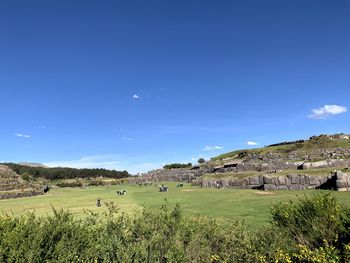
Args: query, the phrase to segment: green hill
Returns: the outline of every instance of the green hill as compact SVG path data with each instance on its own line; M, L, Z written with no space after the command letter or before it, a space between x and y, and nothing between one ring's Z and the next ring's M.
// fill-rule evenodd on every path
M323 160L329 158L350 158L350 135L342 134L313 136L306 140L301 140L289 142L284 142L271 145L261 148L238 150L219 155L211 159L211 161L218 161L232 159L240 159L245 160L252 159L268 161L270 160L277 159L287 161L298 161L303 160L314 161Z

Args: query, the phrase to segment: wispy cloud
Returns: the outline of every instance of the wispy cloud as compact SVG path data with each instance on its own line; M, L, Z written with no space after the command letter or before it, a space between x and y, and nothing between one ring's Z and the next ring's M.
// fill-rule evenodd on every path
M259 143L252 141L247 141L247 145L250 146L255 146L259 145Z
M205 146L203 149L203 151L207 151L220 150L224 148L225 147L217 146Z
M109 154L104 154L100 155L85 156L75 160L57 161L50 161L43 164L50 167L61 167L84 168L103 168L113 170L120 170L118 171L126 170L130 173L133 174L145 172L162 167L162 165L158 163L148 162L134 162L130 163L129 161L125 161L125 156L121 155Z
M134 140L132 138L128 137L122 137L122 140L130 141Z
M325 105L325 106L315 109L313 109L311 115L310 113L309 118L316 119L325 119L335 115L341 114L347 112L347 107L338 105Z
M131 97L134 99L139 99L141 97L139 95L135 94Z
M40 126L37 128L42 129L46 129L48 127L44 126Z
M120 165L121 161L120 160L121 156L119 155L92 155L94 156L89 156L81 157L80 159L67 161L51 161L44 164L50 167L62 167L83 168L96 168L117 169L121 169L119 165Z
M31 136L32 135L18 133L14 133L15 136L25 138L30 138Z

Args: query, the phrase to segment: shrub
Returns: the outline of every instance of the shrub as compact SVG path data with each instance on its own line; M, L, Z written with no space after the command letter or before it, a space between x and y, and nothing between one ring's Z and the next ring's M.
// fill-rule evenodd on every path
M105 184L101 181L93 180L89 182L88 186L102 186Z
M200 164L201 164L205 163L205 159L203 158L199 158L197 162Z
M58 187L81 187L83 186L81 182L77 181L73 181L75 182L63 182L56 184Z
M246 227L238 222L231 223L205 218L185 217L179 205L172 208L165 204L158 210L151 210L146 208L131 217L123 213L119 214L117 205L112 202L104 204L107 209L100 213L87 211L87 215L82 219L76 219L68 212L54 210L53 216L37 217L33 212L16 219L7 215L0 216L0 262L266 262L314 262L323 263L349 262L350 256L348 209L339 205L334 197L327 195L316 195L310 198L305 197L297 201L275 206L272 211L272 224L256 232L248 231Z
M165 169L174 169L183 168L187 168L192 167L192 163L183 164L179 163L174 163L172 164L168 164L163 167Z
M27 172L25 172L21 174L22 179L26 181L31 181L29 180L33 177Z

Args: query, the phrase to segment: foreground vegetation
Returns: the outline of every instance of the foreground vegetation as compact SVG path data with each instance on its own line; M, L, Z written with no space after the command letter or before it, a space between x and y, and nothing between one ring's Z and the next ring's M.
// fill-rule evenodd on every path
M138 214L131 216L120 212L113 202L106 203L107 210L103 213L88 212L86 217L78 219L68 212L55 210L52 216L39 217L32 213L19 217L5 215L0 218L0 262L7 262L325 262L350 262L350 209L338 203L336 199L329 194L317 194L310 197L305 197L297 201L275 205L271 211L271 224L256 231L249 230L239 222L224 224L219 220L185 216L180 206L176 205L171 209L166 203L157 210L144 209Z
M251 229L257 229L267 224L269 217L269 213L271 206L280 202L289 202L289 200L296 200L298 196L311 195L314 193L322 192L321 190L309 191L279 191L271 192L252 190L239 190L206 188L194 187L184 183L184 187L176 187L178 183L165 183L169 188L169 192L161 193L155 185L150 186L128 185L120 185L78 188L62 188L58 187L52 188L47 194L26 198L21 198L0 200L0 213L5 212L11 215L18 216L34 211L36 215L48 215L52 214L52 208L68 210L78 217L85 217L84 210L90 210L94 212L99 212L105 208L103 202L116 202L121 211L130 214L139 214L143 206L153 210L157 209L164 203L165 198L170 205L173 206L178 202L181 206L185 216L197 216L213 218L218 218L224 222L243 221ZM350 192L334 192L334 196L343 204L350 204ZM115 195L117 190L126 190L126 195L122 196ZM96 201L98 197L102 200L102 207L96 207Z

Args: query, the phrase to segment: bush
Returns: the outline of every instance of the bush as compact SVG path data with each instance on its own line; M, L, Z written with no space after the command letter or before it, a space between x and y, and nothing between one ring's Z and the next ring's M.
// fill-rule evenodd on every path
M205 159L204 158L200 158L200 160L199 158L197 162L200 164L201 164L205 163Z
M88 186L102 186L105 184L101 181L99 181L93 180L89 182Z
M350 229L348 209L338 204L335 198L330 195L325 195L316 195L310 198L305 197L297 201L275 206L272 211L272 224L256 232L248 231L246 227L239 222L231 223L206 218L184 217L181 208L177 205L172 209L166 204L157 210L144 209L131 217L123 213L118 215L118 207L112 202L105 204L106 209L101 214L89 211L84 219L76 219L68 212L54 210L53 216L37 217L32 213L18 218L3 215L0 219L0 262L266 262L311 262L326 263L350 262L350 250L349 237Z
M25 172L21 174L22 179L26 181L31 181L29 180L33 177L27 172Z
M168 164L163 167L165 169L174 169L183 168L187 168L192 167L192 163L183 164L179 163L174 163L172 164Z
M82 183L78 181L73 181L75 182L63 182L56 184L58 187L83 187Z

